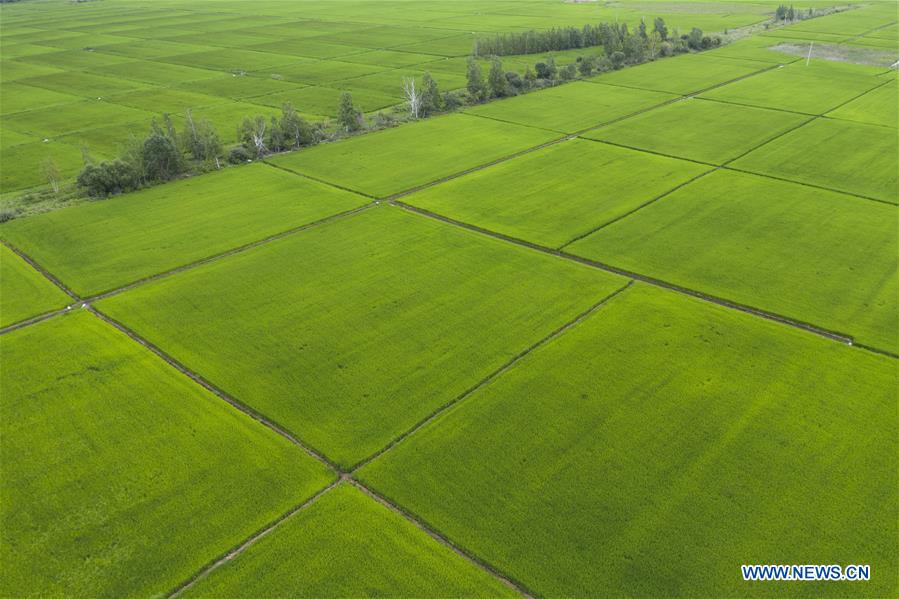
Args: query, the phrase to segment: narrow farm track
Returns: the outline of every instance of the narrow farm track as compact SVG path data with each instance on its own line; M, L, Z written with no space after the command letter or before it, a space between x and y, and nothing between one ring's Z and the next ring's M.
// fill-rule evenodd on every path
M382 448L354 465L349 469L351 474L390 450L407 438L429 424L455 405L463 401L502 375L535 350L551 342L580 323L633 285L634 281L630 280L624 285L612 293L600 300L588 309L516 355L511 359L455 398L435 410L412 427L399 435Z

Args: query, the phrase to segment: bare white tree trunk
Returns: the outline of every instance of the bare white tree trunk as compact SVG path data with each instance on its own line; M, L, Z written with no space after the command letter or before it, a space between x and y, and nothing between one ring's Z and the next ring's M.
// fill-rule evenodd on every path
M422 100L420 92L416 89L414 77L407 77L403 79L403 88L406 99L409 106L410 114L414 119L418 119Z
M252 136L254 145L255 145L258 156L264 156L267 151L265 144L265 138L266 124L264 119L256 120L256 126Z

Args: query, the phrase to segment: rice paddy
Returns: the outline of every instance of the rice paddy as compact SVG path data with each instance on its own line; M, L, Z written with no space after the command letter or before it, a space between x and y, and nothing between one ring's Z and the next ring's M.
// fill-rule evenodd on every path
M883 65L898 39L894 2L802 3L792 24L774 18L780 2L586 2L474 0L234 2L24 1L0 8L0 597L577 597L896 596L899 397L899 195L895 72ZM466 64L478 38L606 22L628 25L631 52L643 18L656 59L630 66L601 46L502 56L506 95L423 118L409 118L402 82L431 74L449 99L466 99ZM186 111L215 125L224 148L189 176L102 199L79 197L73 181L86 162L112 159L166 112L181 131ZM287 152L231 155L242 119L259 115L273 128L286 102L315 124L316 144ZM870 580L747 581L741 573L744 564L870 565ZM572 71L517 95L525 69L552 57L559 68L593 59L603 72ZM339 116L344 91L374 128L357 132ZM668 46L653 37L655 17L665 18ZM665 57L686 42L710 49ZM477 58L488 80L490 58Z

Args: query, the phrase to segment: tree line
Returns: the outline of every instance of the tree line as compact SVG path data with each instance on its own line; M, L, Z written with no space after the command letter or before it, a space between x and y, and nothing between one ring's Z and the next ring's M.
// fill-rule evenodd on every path
M630 32L625 23L609 23L603 22L596 25L587 24L580 28L574 27L553 28L548 30L505 33L488 38L477 38L474 43L474 56L498 56L531 54L602 46L607 56L616 51L623 51L628 45L649 44L654 36L656 45L669 41L669 30L662 18L655 18L651 32L647 27L645 20L641 20L636 32Z
M669 31L663 20L657 18L650 32L643 21L633 33L623 24L604 24L584 27L580 36L569 36L567 43L592 43L597 40L603 48L603 56L585 55L564 66L557 66L552 55L527 67L523 74L504 70L499 54L491 56L486 77L475 55L468 58L465 91L441 91L438 82L426 71L419 80L407 77L401 81L404 105L392 113L379 112L368 119L355 105L350 92L341 92L333 129L328 123L307 121L288 103L284 104L279 115L246 116L236 129L238 144L223 155L223 145L213 124L205 119L195 119L190 110L186 112L183 125L179 131L170 115L163 115L160 123L154 119L147 135L142 138L131 136L117 159L96 162L84 151L85 165L77 178L78 187L92 197L105 197L166 181L189 172L197 173L220 167L222 158L233 164L262 158L272 153L288 151L359 132L391 127L401 120L413 120L455 110L461 106L519 94L666 56L720 45L720 38L710 38L697 28L684 35ZM58 170L52 163L44 167L53 188L58 192ZM494 39L510 39L528 34L509 34ZM563 39L555 28L555 39Z

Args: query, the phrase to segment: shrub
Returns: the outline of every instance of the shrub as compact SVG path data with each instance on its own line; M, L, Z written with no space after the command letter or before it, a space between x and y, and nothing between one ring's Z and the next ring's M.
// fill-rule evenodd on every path
M231 149L228 155L228 162L232 164L237 164L244 163L252 159L251 158L250 154L244 146L238 146Z
M139 181L138 175L131 166L120 160L106 161L97 164L89 164L84 167L77 179L78 186L84 189L90 197L104 197L117 194L137 188Z
M457 109L464 104L463 100L458 93L452 92L445 92L443 95L443 102L444 110L448 111L452 111Z
M521 90L524 85L524 81L518 73L513 71L505 72L505 77L509 86L515 90Z
M12 220L17 217L19 211L12 209L4 209L0 211L0 223L4 223Z
M625 57L624 53L620 51L614 51L610 57L611 62L613 69L620 69L624 65Z

